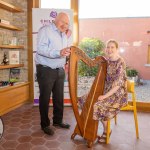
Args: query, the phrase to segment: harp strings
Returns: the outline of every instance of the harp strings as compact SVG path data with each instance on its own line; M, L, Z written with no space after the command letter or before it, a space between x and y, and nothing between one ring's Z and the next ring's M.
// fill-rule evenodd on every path
M83 113L81 109L81 113L80 114L78 108L77 103L77 86L78 66L79 59L80 60L86 63L90 68L90 66L92 67L97 65L101 65L101 61L102 62L100 58L93 60L88 57L83 51L75 47L71 47L70 65L69 68L70 68L69 75L70 89L71 93L72 101L73 106L75 115L77 121L77 125L80 131L81 135L83 135L83 131L85 134L85 131L82 130L86 128L88 122L88 118L90 114L90 112L89 110L92 108L92 103L93 101L95 96L96 88L97 90L98 81L94 81L94 86L95 88L91 90L95 92L89 93L93 95L89 95L88 95L87 99L90 96L91 100L87 103L88 107L84 107L84 110ZM99 74L95 77L100 76L100 70L99 73ZM93 85L93 83L91 87L92 89ZM97 77L96 79L98 79ZM89 101L89 99L87 100ZM90 109L89 108L90 106ZM88 112L88 115L87 113ZM81 114L82 113L82 116ZM92 102L91 101L92 100Z
M97 78L95 87L93 93L89 93L92 94L91 102L87 112L88 112L86 116L84 117L86 118L84 127L83 132L83 137L85 134L86 129L85 131L87 124L88 120L93 104L92 106L93 102L96 92L96 90L98 86L100 76L102 69L102 67L101 67L98 73L98 78ZM87 108L86 107L86 109L87 109Z

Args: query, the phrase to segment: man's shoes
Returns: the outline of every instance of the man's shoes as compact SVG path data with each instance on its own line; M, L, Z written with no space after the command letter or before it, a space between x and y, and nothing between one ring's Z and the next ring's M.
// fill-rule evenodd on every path
M52 135L54 134L54 131L48 126L49 127L41 128L44 132L45 134Z
M53 126L64 128L69 129L70 127L70 125L66 123L62 123L64 122L60 123L53 123Z

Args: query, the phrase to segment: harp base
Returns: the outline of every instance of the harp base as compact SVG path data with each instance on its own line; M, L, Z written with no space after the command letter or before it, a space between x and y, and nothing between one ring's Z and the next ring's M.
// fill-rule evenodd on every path
M75 133L74 132L71 136L71 139L74 140L74 139L77 134Z
M74 140L75 136L78 135L84 138L87 142L88 149L89 148L91 148L95 140L94 141L87 139L85 139L87 138L83 136L80 132L80 131L77 126L76 127L73 134L71 135L71 139Z
M92 141L88 141L87 144L88 144L88 148L91 148L93 144L93 142Z

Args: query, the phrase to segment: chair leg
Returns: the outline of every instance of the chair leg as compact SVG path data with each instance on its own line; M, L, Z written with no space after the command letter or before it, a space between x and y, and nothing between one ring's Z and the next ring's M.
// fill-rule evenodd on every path
M117 114L114 119L115 119L115 125L117 125Z
M107 125L107 131L106 144L110 143L109 142L111 129L110 131L110 120L108 120Z
M134 110L134 118L136 131L136 135L137 139L139 138L139 134L138 125L137 112L135 108Z

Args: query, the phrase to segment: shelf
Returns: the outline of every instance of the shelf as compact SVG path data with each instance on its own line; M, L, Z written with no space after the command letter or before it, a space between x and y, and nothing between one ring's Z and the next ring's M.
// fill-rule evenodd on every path
M15 68L22 67L25 65L23 64L11 64L7 65L0 65L0 70L3 69Z
M0 48L13 49L24 49L24 46L20 45L0 45Z
M19 31L23 31L23 29L17 27L12 25L8 25L6 24L0 23L0 27L6 29Z
M7 113L8 112L15 109L16 108L22 105L23 104L28 102L29 98L29 82L22 82L24 83L19 83L15 85L11 86L7 86L7 87L0 88L0 116Z
M0 88L0 92L7 91L17 88L22 86L27 85L30 83L28 82L20 82L22 83L17 82L19 83L12 85L14 86L10 86L2 87Z
M0 1L0 8L7 10L11 12L16 12L16 13L20 12L24 12L22 9L13 5L8 3L1 0Z
M30 83L28 82L19 82L17 83L16 83L12 86L10 86L0 87L0 116L5 114L12 110L13 110L18 107L25 103L29 102L29 91ZM13 5L17 5L15 1L16 0L8 0L5 2L6 0L0 0L0 9L1 13L7 13L13 17L12 19L15 17L13 13L20 13L24 12L23 8L21 8ZM12 33L15 31L24 31L23 22L26 22L26 20L23 20L20 25L18 23L17 25L12 23L13 24L7 24L7 21L6 23L4 22L0 22L0 29L3 29L4 33L2 34L6 34L7 32ZM23 46L20 42L21 45L4 45L0 44L0 52L2 49L6 49L10 52L12 51L10 50L22 49L20 50L24 49L24 44ZM0 73L2 70L2 75L3 73L3 69L8 69L15 68L24 67L24 64L10 64L6 65L0 64ZM6 20L8 19L8 23L10 22L11 23L10 17L9 16ZM16 14L15 15L17 15L16 18L18 15L21 17L22 14ZM19 3L21 4L22 2L20 1ZM27 9L26 9L27 11L29 10ZM0 18L0 19L4 19L2 18ZM4 30L5 29L7 30ZM5 71L4 72L5 74Z

